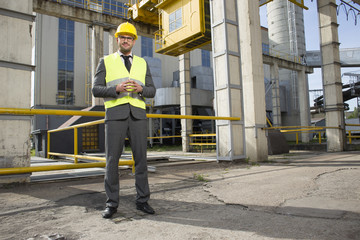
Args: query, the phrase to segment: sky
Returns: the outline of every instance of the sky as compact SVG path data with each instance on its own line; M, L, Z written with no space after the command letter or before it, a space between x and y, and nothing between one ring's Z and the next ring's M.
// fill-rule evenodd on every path
M343 7L341 7L338 16L338 22L339 26L338 28L340 48L360 48L360 15L357 16L357 22L355 26L354 14L351 14L347 17ZM316 0L312 1L306 0L305 4L310 10L304 10L305 38L307 51L316 50L320 49L318 17ZM322 89L322 84L321 69L315 68L313 74L308 74L309 90ZM352 80L347 76L343 76L343 74L348 72L360 74L360 68L341 68L342 76L342 82L345 84ZM260 8L260 18L262 26L267 27L266 5ZM349 104L350 110L353 110L357 105L357 98L345 102ZM313 106L313 99L318 96L314 92L310 94L310 105ZM360 5L352 4L359 9L360 9ZM340 0L336 0L338 5L341 3Z

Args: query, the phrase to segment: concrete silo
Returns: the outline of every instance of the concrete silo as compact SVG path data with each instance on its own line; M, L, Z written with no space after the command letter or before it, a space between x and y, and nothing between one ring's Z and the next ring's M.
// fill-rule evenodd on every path
M287 0L275 0L267 4L268 34L269 32L269 46L271 54L279 56L280 58L291 59L301 59L301 56L306 54L303 9ZM285 107L286 111L282 113L282 125L294 126L304 124L300 122L299 92L297 72L284 69L279 69L279 76L280 86L284 86L286 89L286 100L287 106ZM308 93L301 93L302 97L308 96Z

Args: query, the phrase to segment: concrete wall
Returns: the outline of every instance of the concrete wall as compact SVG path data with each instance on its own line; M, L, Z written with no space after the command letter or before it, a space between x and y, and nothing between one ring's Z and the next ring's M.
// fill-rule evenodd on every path
M173 79L173 72L178 71L179 67L179 61L177 57L161 55L162 54L154 54L154 57L158 58L161 60L162 76L162 87L171 87Z
M33 23L32 12L32 1L25 0L19 1L0 1L0 6L6 14L0 16L0 30L1 34L0 41L0 82L2 87L0 89L0 107L7 108L29 108L31 100L31 66L32 32ZM27 116L20 116L0 115L0 168L15 167L26 167L30 165L30 135L31 119ZM28 181L28 174L5 176L0 176L0 183L19 182Z
M85 60L87 59L86 47L87 39L86 40L87 25L81 23L75 22L75 36L74 43L75 41L74 56L74 70L75 68L74 77L74 88L75 102L74 107L87 107L85 96L85 91L86 77L86 73L87 69Z
M37 65L35 76L35 106L40 107L53 107L57 108L62 106L57 104L56 99L58 79L58 18L40 14L37 14L36 23L36 67ZM69 108L83 108L87 107L85 97L86 65L87 56L86 47L87 41L86 37L87 25L80 23L75 23L75 37L74 42L75 46L74 51L74 89L75 101L73 105L67 106Z
M35 106L47 106L56 105L57 81L57 76L58 38L58 19L54 17L43 15L37 14L35 29L36 27L35 43L36 41L35 52L36 50L35 62L36 66L35 77Z

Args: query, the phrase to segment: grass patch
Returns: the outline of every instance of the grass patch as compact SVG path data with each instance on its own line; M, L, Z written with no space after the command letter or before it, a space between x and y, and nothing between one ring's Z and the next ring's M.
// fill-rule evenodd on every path
M194 175L193 175L195 180L197 180L203 182L208 182L208 181L204 176L203 174L198 174L194 173Z

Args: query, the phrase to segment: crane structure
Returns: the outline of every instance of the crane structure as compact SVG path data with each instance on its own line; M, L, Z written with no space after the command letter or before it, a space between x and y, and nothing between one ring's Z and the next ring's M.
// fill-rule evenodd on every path
M178 56L194 49L199 48L211 43L210 5L209 0L189 0L185 1L167 0L137 0L129 2L128 17L136 21L157 26L160 29L154 33L155 43L155 50L157 53L174 56ZM309 9L304 4L304 0L287 0L305 9ZM264 5L274 0L259 0L259 6Z

